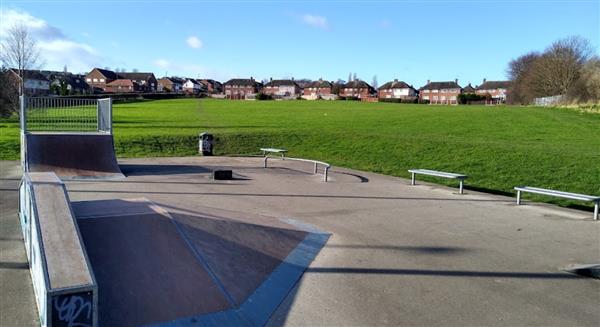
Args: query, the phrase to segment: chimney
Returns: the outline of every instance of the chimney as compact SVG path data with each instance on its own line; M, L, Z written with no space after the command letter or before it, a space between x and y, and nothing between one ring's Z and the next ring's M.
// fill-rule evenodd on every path
M486 81L486 78L483 78L483 83L487 82Z
M458 84L458 79L456 77L455 82L456 83Z
M394 82L398 82L398 79L394 79Z
M291 77L291 81L294 81L294 77Z
M254 81L254 79L251 75L250 80L253 81Z
M427 81L427 84L431 83L430 82L429 78Z
M273 78L271 76L270 79L271 83L273 80Z
M321 78L319 78L319 82L322 82L324 80Z

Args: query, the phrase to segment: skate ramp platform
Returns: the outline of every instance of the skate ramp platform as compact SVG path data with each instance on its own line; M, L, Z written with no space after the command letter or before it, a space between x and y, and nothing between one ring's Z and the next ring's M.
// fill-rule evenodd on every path
M28 132L23 134L23 141L25 149L23 163L26 172L53 172L62 179L117 179L125 177L120 170L114 151L114 142L112 134L99 132L75 133Z
M73 202L72 206L98 286L98 325L103 326L141 326L146 325L169 326L263 326L285 298L327 241L329 234L295 221L202 207L190 211L152 202L144 198L104 200Z

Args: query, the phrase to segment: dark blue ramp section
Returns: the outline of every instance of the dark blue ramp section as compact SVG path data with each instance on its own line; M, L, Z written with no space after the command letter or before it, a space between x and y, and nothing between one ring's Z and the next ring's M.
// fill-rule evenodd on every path
M114 150L114 143L112 134L102 133L42 133L35 132L24 134L25 150L25 170L29 172L54 172L62 179L115 179L124 178L118 165Z
M263 326L301 277L304 271L327 241L329 235L308 226L269 217L255 216L223 211L217 215L214 210L206 208L207 213L172 210L143 199L74 202L73 207L90 260L96 276L99 292L99 321L101 326L129 326L152 325L181 326ZM118 217L117 212L125 213Z

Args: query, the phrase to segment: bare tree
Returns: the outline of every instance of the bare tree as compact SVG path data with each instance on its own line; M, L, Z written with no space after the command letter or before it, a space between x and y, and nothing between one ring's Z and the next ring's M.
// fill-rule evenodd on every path
M574 84L580 78L582 69L585 63L590 59L592 52L592 48L588 40L578 37L570 37L555 42L545 50L541 57L536 60L533 66L532 75L532 83L537 95L543 96L566 95Z
M36 40L32 38L27 29L24 25L15 25L9 29L1 43L2 52L0 53L0 57L3 63L8 67L16 69L16 71L20 78L19 87L19 93L20 95L24 94L25 71L38 68L40 52L39 51Z
M580 77L568 93L568 97L573 101L579 103L600 103L600 57L593 57L586 62L582 69Z
M527 104L531 102L536 95L532 92L532 82L531 80L534 63L542 56L536 52L531 52L514 59L510 62L507 70L507 74L512 83L508 95L507 101L512 104Z

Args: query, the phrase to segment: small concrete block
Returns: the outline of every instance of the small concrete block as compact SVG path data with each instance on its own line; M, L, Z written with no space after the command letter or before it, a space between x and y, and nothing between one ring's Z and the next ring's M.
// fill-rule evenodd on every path
M214 171L213 172L213 179L216 180L232 180L233 178L232 170L216 170Z

